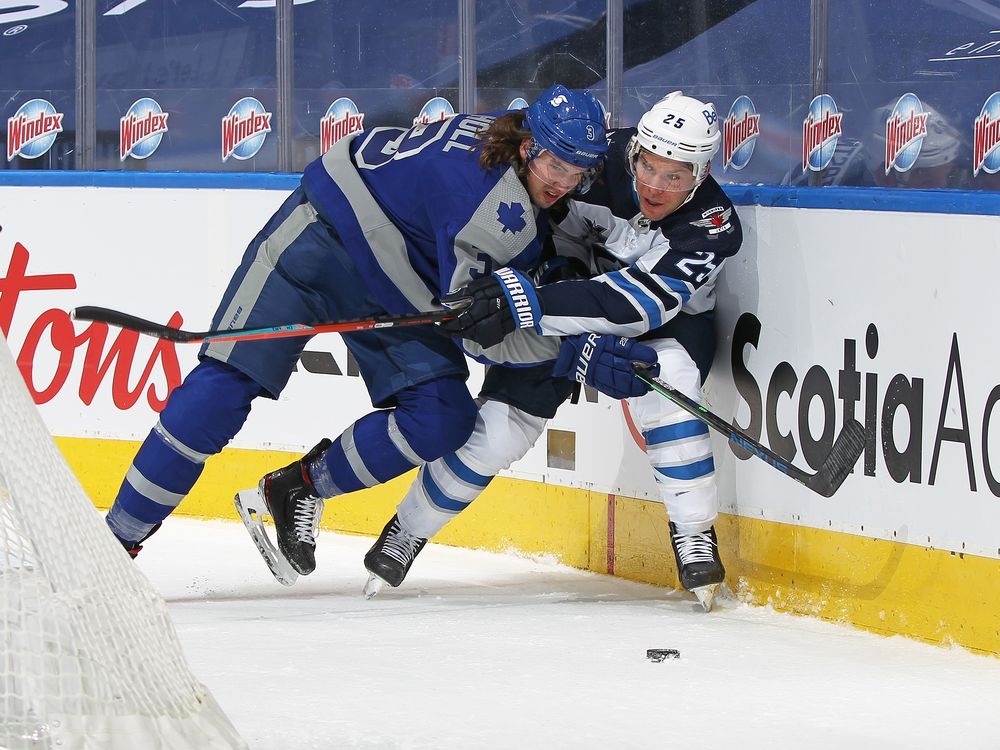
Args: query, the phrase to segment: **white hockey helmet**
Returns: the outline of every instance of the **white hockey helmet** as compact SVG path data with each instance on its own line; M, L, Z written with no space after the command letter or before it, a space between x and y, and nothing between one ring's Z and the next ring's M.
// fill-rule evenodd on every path
M631 138L627 148L628 167L634 172L634 163L642 149L661 157L692 164L695 189L709 174L711 160L719 148L722 139L718 123L718 116L714 105L685 95L679 90L667 94L640 118L635 135Z

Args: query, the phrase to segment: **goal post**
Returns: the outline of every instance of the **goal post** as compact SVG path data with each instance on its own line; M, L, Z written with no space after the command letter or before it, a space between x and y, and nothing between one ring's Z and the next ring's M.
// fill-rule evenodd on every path
M15 750L228 750L248 747L207 689L194 676L186 662L165 603L110 532L59 452L24 384L4 337L0 334L0 749Z

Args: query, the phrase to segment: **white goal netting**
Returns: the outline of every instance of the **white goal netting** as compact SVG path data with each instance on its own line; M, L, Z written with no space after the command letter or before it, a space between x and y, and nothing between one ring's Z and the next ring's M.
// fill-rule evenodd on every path
M205 687L190 673L164 602L110 532L60 454L27 391L4 339L0 334L0 711L0 750L224 750L247 747Z

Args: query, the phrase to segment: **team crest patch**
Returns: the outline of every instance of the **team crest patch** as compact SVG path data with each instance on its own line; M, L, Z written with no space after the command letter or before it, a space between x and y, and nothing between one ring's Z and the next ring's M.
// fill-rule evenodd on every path
M524 207L518 202L508 203L500 202L497 212L497 217L503 232L508 232L515 234L528 226L524 217L525 211Z
M714 236L732 230L732 225L730 220L733 209L716 206L702 213L702 219L690 222L690 225L701 228L705 228L710 236Z

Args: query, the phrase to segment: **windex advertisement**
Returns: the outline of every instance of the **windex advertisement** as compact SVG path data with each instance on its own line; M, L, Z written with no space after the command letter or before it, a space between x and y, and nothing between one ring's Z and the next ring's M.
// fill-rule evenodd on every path
M169 113L164 112L157 101L147 96L134 102L122 117L120 123L120 142L119 157L122 162L130 157L136 159L147 159L155 153L168 129L167 124Z
M53 145L58 134L63 132L64 113L57 112L53 104L44 99L31 99L20 106L13 116L7 119L7 161L19 156L26 159L37 159L46 153Z

